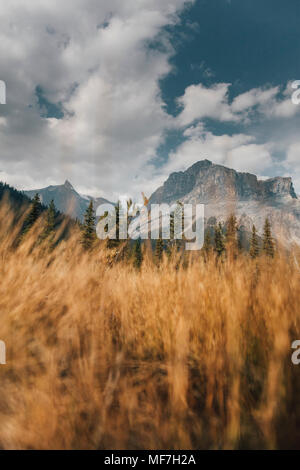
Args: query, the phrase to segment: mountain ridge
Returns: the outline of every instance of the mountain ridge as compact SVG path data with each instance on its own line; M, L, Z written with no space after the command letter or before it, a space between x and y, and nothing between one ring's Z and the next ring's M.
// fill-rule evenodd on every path
M40 196L42 203L48 206L53 198L57 209L75 219L82 221L86 210L90 202L93 200L95 211L100 204L112 204L111 202L101 197L96 198L90 196L82 195L76 191L71 183L67 180L61 185L51 185L47 187L39 189L22 191L24 194L32 199L37 192Z
M279 176L266 179L260 179L254 174L247 172L240 172L222 165L212 163L209 159L205 159L196 162L184 171L171 173L163 185L156 190L149 199L149 205L164 203L172 204L178 201L190 204L205 204L205 222L216 221L225 222L226 218L234 212L238 218L239 224L250 232L254 223L261 234L265 220L268 216L272 224L273 232L276 238L281 238L285 244L295 243L300 244L300 201L295 191L292 178ZM24 194L32 198L38 191L42 201L47 206L53 198L58 209L74 218L82 220L91 199L94 203L95 210L101 204L105 203L114 204L104 198L94 198L90 196L79 194L67 179L63 185L50 186L38 190L24 191Z
M239 201L252 199L257 200L264 200L270 197L283 197L289 196L293 199L298 199L296 195L291 177L274 177L264 180L260 179L255 175L247 172L239 172L222 165L214 164L209 160L205 159L197 162L191 166L185 171L171 173L169 177L162 186L155 191L150 198L150 203L171 202L175 202L201 186L201 191L196 191L197 198L197 202L205 203L224 199L229 200L239 200Z
M250 173L242 173L224 166L212 163L209 159L197 161L185 171L172 173L162 186L155 191L150 198L149 204L158 204L165 203L172 204L178 201L188 204L204 204L206 224L219 222L224 223L227 217L233 213L237 216L239 225L243 226L247 232L251 232L253 223L262 235L265 219L270 218L274 235L286 245L293 243L300 244L300 201L294 189L292 178L279 176L263 180Z

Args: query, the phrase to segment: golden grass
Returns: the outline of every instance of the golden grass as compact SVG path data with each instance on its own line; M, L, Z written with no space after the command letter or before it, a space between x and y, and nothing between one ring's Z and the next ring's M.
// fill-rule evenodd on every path
M7 348L7 365L0 367L1 392L0 397L0 447L6 449L187 449L290 448L300 447L300 408L297 401L300 388L300 369L291 364L291 342L300 338L299 298L300 294L299 272L293 257L279 256L273 261L262 258L256 263L243 256L216 266L215 258L205 263L199 254L185 269L175 269L174 264L165 261L159 269L147 258L140 272L127 263L108 264L105 249L97 249L92 253L82 253L77 233L49 254L42 246L31 250L34 236L30 236L16 249L11 249L12 230L10 210L2 206L0 240L1 279L0 290L0 339L5 341Z

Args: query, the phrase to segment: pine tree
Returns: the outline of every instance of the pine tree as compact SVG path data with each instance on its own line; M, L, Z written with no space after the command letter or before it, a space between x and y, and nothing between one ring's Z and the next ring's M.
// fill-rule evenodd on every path
M184 231L184 213L183 204L179 201L177 201L176 206L170 214L170 240L166 248L166 252L169 257L179 249L181 242L179 241L178 236L181 235L183 240L185 240ZM181 228L176 227L176 234L175 231L175 219L178 220L179 216L181 217ZM179 229L179 233L177 233L178 231Z
M238 229L237 224L237 220L235 215L231 215L228 220L227 224L226 237L226 241L227 245L237 247L237 235Z
M84 223L82 227L82 243L83 247L87 250L92 248L94 242L96 237L95 230L95 217L92 199L85 213L84 219Z
M155 253L155 261L158 266L161 262L163 254L163 247L164 249L163 241L160 237L156 242Z
M258 257L259 253L259 244L257 235L257 231L255 225L253 225L252 232L252 236L250 242L250 255L252 259L254 259Z
M235 216L236 215L231 215L228 220L227 222L226 235L226 248L229 258L233 259L237 256L238 248L238 231L237 220Z
M207 255L211 252L212 246L212 240L211 236L210 229L208 228L205 233L203 248L202 249L204 254Z
M39 217L41 213L42 207L40 197L38 193L37 192L31 202L31 207L30 211L25 220L24 223L23 227L22 232L23 235L27 233L35 223Z
M116 204L115 209L115 214L116 234L116 238L114 239L109 239L107 244L108 248L117 248L120 244L121 243L120 238L120 206L121 202L120 201Z
M46 221L44 231L42 237L42 238L46 238L54 234L55 228L56 208L53 200L51 200L46 215Z
M184 205L181 201L177 201L178 209L176 210L181 211L182 211L182 222L181 226L182 230L182 240L185 241L186 241L185 232L185 218L184 209Z
M167 247L166 252L169 258L173 255L172 254L177 247L177 241L175 238L175 213L173 210L170 215L170 239L167 245Z
M275 253L274 241L273 240L271 232L271 225L269 219L267 218L265 222L264 228L263 245L263 249L266 255L270 257L274 257Z
M221 223L215 227L215 250L218 256L220 256L225 252L225 248L223 232Z
M140 269L141 266L143 261L143 257L141 245L141 239L139 238L135 243L133 252L134 258L134 267L138 269Z
M107 248L112 249L117 247L119 243L119 239L118 241L119 235L118 216L118 209L116 205L115 210L116 214L115 215L116 219L115 220L115 230L116 230L115 234L115 238L108 238L107 241ZM112 233L109 234L107 231L108 237L110 236L108 235L112 236ZM110 214L107 216L110 217Z
M170 215L170 241L173 241L174 240L175 232L175 215L173 211Z

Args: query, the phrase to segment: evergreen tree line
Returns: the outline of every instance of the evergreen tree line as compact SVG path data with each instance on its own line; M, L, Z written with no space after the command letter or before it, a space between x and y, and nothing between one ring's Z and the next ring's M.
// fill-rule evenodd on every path
M55 235L55 231L57 224L57 218L61 213L56 209L53 199L49 205L47 209L42 205L39 194L37 192L34 197L31 201L30 209L25 219L22 227L19 241L22 241L26 235L33 227L43 212L45 213L44 224L43 230L39 237L38 241L41 242L47 240L51 246L54 242Z
M213 229L207 228L205 234L205 238L202 253L207 256L214 251L219 258L226 255L233 257L237 257L240 252L244 251L238 236L239 229L236 217L231 215L224 226L220 223L215 225ZM249 255L253 259L257 258L260 254L264 254L270 257L275 257L275 243L271 231L271 225L268 217L265 221L262 242L258 234L255 225L253 225L250 241ZM116 240L108 240L107 244L108 248L118 248L121 244L126 245L125 253L134 259L134 265L138 268L141 266L143 259L142 243L140 239L133 242L125 242L119 239L119 215L120 207L118 203L115 208L116 214ZM170 240L164 241L161 237L155 242L154 253L154 260L158 266L161 262L165 251L168 256L172 253L172 250L177 251L183 246L184 236L182 241L174 240L174 212L170 218ZM85 214L84 222L82 229L82 243L85 249L90 249L93 245L96 237L95 232L95 218L92 200ZM128 203L129 208L132 202ZM131 249L127 248L130 244Z
M236 258L240 252L244 251L239 239L239 229L236 217L231 215L225 225L217 224L212 228L208 227L205 232L205 237L202 252L206 257L213 253L220 257L226 256ZM107 240L107 248L117 250L123 246L122 254L133 261L134 266L139 269L143 261L143 248L141 240L131 241L133 240L124 241L119 239L120 202L115 206L116 216L116 240ZM270 222L268 218L265 221L262 240L259 238L255 225L253 225L250 241L249 255L253 259L257 258L260 254L264 254L272 258L275 256L275 243L272 235ZM96 218L92 200L85 212L83 224L80 224L81 233L81 244L85 250L91 250L95 245L97 239L95 230ZM154 261L159 266L163 258L164 252L170 256L173 251L178 251L183 248L184 238L184 234L182 242L174 239L174 212L170 219L170 240L165 241L160 237L155 243L153 249ZM49 240L50 244L53 243L55 234L56 220L58 213L52 200L46 212L43 231L40 236L40 240ZM42 212L42 206L39 195L37 193L31 202L31 208L24 222L21 237L25 236L39 218ZM132 204L132 201L128 201L128 210Z
M226 254L236 257L240 251L245 251L238 236L239 230L236 217L232 214L223 228L221 222L215 226L213 230L213 237L209 228L206 230L204 243L203 252L207 254L213 251L219 256ZM272 236L270 219L266 218L264 225L262 241L258 235L257 230L255 225L253 225L250 241L249 254L252 259L257 258L261 253L273 258L275 255L275 243Z
M25 200L26 202L30 202L30 198L24 194L24 193L17 190L6 183L0 182L0 199L1 201L6 194L9 198L12 203L13 203L14 207L20 207L24 204Z

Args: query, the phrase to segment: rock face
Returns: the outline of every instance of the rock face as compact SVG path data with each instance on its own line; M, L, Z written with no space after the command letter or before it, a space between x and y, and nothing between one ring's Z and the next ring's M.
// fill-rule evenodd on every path
M31 198L37 193L40 195L41 200L44 205L49 205L52 199L53 199L58 210L69 215L73 218L82 221L86 210L91 200L93 201L95 210L100 204L110 203L105 198L93 198L89 196L85 196L81 195L75 190L70 182L67 179L63 185L51 186L36 190L24 191L25 194Z
M172 173L164 184L150 198L150 204L158 203L174 203L178 201L193 204L205 203L205 215L207 222L211 219L224 222L230 213L234 213L238 216L240 224L250 231L254 222L261 233L266 216L270 218L276 237L286 244L294 242L300 243L300 203L294 190L292 179L287 177L277 177L264 180L259 180L255 175L247 173L241 173L223 166L214 164L208 160L203 160L194 164L184 172Z
M184 172L172 173L164 185L160 188L151 196L150 203L171 202L188 197L190 202L209 203L226 200L239 201L247 201L251 200L260 201L265 201L270 198L281 197L285 197L297 199L291 178L276 177L263 181L258 179L255 175L247 173L241 173L223 166L214 164L208 160L204 160L196 163Z

